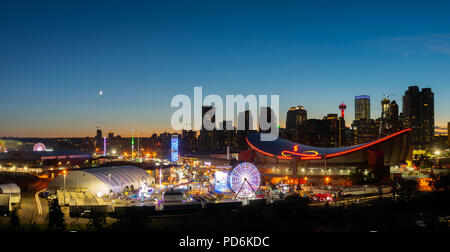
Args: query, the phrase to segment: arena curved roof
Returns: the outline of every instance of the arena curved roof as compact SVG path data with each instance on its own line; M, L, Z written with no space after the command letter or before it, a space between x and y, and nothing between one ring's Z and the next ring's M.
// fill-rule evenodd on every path
M289 160L293 158L298 158L304 160L317 160L335 158L347 155L373 146L390 140L396 137L409 133L412 129L406 129L401 131L380 139L368 143L346 147L328 148L303 145L295 142L280 138L274 141L260 141L260 133L250 133L247 137L247 142L250 147L264 155L275 158Z
M120 188L124 185L132 185L139 182L144 181L149 181L151 178L150 174L144 170L140 168L132 166L119 166L117 167L106 167L89 169L81 170L92 175L93 175L105 184L113 188Z
M105 167L76 170L72 170L68 172L65 178L61 175L56 177L50 183L48 187L49 191L55 192L64 188L69 191L79 189L84 189L95 194L107 194L111 192L120 193L127 187L140 188L142 181L148 185L152 185L155 181L154 178L147 172L139 167L129 166L117 166L115 167Z
M5 194L20 194L21 192L20 187L16 184L10 183L12 184L0 184L0 193Z

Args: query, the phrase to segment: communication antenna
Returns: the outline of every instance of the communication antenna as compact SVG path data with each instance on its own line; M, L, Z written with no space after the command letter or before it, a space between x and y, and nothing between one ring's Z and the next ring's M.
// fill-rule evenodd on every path
M131 141L132 147L131 157L133 160L134 150L134 129L132 129L132 143Z
M140 148L140 133L139 131L138 138L138 159L140 159L140 153L141 155Z

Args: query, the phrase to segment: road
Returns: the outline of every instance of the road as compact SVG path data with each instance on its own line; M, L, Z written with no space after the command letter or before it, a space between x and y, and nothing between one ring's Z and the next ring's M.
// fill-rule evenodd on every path
M21 207L18 212L20 218L22 223L31 224L33 223L40 224L44 224L48 213L48 205L47 200L39 197L39 193L42 191L35 192L37 193L31 192L26 192L22 193Z
M35 200L37 207L37 212L40 216L41 214L42 216L43 212L41 201L39 195L42 192L46 190L44 189L41 190L35 193Z

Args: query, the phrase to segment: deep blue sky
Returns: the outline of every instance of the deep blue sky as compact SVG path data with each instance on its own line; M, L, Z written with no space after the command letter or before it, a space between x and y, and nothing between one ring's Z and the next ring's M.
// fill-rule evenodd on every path
M408 86L414 84L424 87L431 87L435 93L436 124L445 128L450 117L450 5L448 1L286 1L101 1L3 1L0 10L0 83L1 91L0 136L79 136L94 135L97 126L127 136L133 127L143 135L170 130L171 100L175 94L193 95L193 86L204 86L204 94L280 94L282 127L289 106L304 105L311 118L321 118L328 113L338 113L337 106L342 101L348 104L347 123L353 120L354 95L372 95L372 117L379 117L381 107L379 102L384 94L388 94L401 105L401 97ZM97 97L98 90L103 90L104 96Z

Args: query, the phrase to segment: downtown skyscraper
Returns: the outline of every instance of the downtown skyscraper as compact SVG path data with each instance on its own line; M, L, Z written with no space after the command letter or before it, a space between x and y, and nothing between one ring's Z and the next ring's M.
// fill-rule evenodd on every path
M307 115L307 110L302 106L298 106L296 107L292 107L288 110L286 118L286 129L288 136L288 138L295 141L299 141L299 133L300 125L308 120Z
M354 131L354 144L361 144L366 143L373 140L377 138L378 134L376 123L374 120L371 120L370 100L370 96L366 95L355 96L355 119L352 124L352 127Z
M294 131L298 129L299 125L307 120L307 113L306 109L302 106L298 106L296 107L291 107L287 113L286 120L286 129L289 131Z
M370 120L371 116L370 105L370 96L364 95L360 96L356 96L355 99L355 120Z
M412 144L419 148L425 148L433 144L435 123L434 114L434 94L430 88L424 88L420 91L418 86L410 86L403 97L403 110L404 128L412 128Z

